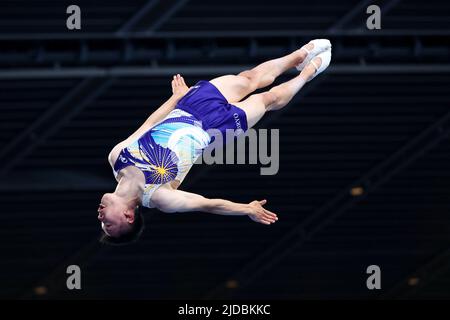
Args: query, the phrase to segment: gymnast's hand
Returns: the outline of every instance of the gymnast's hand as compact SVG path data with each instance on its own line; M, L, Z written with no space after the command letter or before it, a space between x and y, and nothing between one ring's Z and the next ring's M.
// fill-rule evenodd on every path
M250 211L248 215L253 221L268 225L275 223L278 219L276 214L270 211L263 208L263 205L267 203L267 200L256 201L256 200L248 204Z
M183 97L187 92L189 89L185 83L184 78L179 74L173 76L173 79L171 83L173 95L179 98Z

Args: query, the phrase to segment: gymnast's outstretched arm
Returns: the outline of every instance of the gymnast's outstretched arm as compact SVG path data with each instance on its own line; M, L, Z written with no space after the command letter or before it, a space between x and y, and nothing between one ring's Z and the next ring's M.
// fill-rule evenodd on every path
M173 77L171 84L173 93L171 97L163 104L156 110L151 114L141 127L136 130L127 140L129 139L133 141L138 138L156 124L164 119L175 107L178 101L185 95L188 90L183 78L178 74Z
M237 216L242 215L248 215L253 221L268 225L277 221L278 219L276 214L262 207L267 202L266 200L258 201L253 201L247 204L239 203L221 199L209 199L197 194L187 192L173 189L162 186L155 191L152 197L152 201L156 208L164 212L187 212L198 211L216 214Z
M114 162L121 150L137 139L143 134L159 122L163 120L175 107L177 103L186 93L189 89L186 85L183 78L178 74L173 77L171 84L173 93L171 97L148 117L144 123L132 134L127 138L119 143L113 148L108 156L108 159L112 167L114 166Z

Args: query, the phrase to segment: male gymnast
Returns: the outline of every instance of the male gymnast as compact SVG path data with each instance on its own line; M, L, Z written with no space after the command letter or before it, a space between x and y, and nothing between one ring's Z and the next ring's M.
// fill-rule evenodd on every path
M277 221L277 215L264 208L267 200L256 200L249 203L238 203L221 199L209 199L200 195L179 190L179 186L196 160L211 142L211 137L207 130L215 129L224 134L229 129L244 132L255 125L267 111L279 110L288 104L304 85L326 69L331 62L331 43L326 39L315 39L299 49L285 56L265 62L250 70L246 70L236 75L225 75L208 81L202 80L189 89L180 75L174 76L171 84L173 95L153 113L148 118L131 136L117 144L107 156L118 184L114 192L103 194L97 213L103 232L102 241L111 244L122 244L136 240L142 232L143 226L141 207L156 208L164 212L205 212L224 215L246 215L256 222L269 225ZM269 86L282 73L294 67L301 72L296 77L261 93L250 95L247 99L241 100L257 89Z

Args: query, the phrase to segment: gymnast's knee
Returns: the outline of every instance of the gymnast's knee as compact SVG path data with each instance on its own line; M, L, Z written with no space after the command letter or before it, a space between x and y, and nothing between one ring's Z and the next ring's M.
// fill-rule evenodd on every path
M258 85L258 75L256 71L252 69L253 70L246 70L238 74L242 79L243 77L243 83L246 88L249 92L251 92L257 89Z
M260 94L264 105L267 111L272 109L270 108L280 102L281 98L276 92L271 91L267 91Z

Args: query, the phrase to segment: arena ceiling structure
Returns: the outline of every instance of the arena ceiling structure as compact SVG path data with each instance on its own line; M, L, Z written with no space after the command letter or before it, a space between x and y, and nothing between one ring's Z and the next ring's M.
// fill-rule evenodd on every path
M395 0L378 2L382 11L382 30L367 30L365 9L372 1L360 0L281 1L271 2L232 0L218 4L205 0L124 0L78 1L82 14L82 30L67 31L66 24L68 1L15 1L2 1L0 13L0 136L1 252L0 297L41 299L116 298L143 299L242 299L246 298L295 299L359 299L450 298L450 102L450 4L443 1ZM261 176L258 165L233 165L194 166L181 188L208 196L247 202L266 197L269 209L279 214L280 222L270 227L258 225L243 217L233 218L204 214L167 214L145 209L146 229L139 243L117 248L98 243L99 229L96 212L100 196L115 189L114 179L106 157L113 146L134 131L170 94L170 76L180 72L189 84L226 73L235 73L291 51L317 37L330 39L333 44L333 61L328 71L306 86L284 111L266 115L258 127L280 129L280 161L278 175ZM83 290L66 290L66 266L74 264L81 266ZM382 290L366 289L366 267L378 264L382 273ZM294 76L294 69L276 81Z

